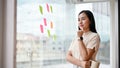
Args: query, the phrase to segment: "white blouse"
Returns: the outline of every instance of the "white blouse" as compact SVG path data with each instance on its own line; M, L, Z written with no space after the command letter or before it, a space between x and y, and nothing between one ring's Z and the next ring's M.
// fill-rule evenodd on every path
M91 59L96 60L96 55L98 51L100 42L100 38L98 34L90 31L89 32L83 33L83 43L85 44L86 48L88 48L93 49L95 46L95 52L92 57ZM78 42L78 37L75 37L75 38L72 42L69 48L69 51L71 51L73 56L74 57L80 60L82 60L80 53ZM74 68L77 68L76 64L75 66L74 64ZM79 66L79 68L80 68L80 67Z

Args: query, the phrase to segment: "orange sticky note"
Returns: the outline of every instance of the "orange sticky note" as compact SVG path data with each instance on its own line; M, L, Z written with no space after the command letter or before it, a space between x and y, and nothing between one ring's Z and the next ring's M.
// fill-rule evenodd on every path
M50 25L50 27L53 28L53 22L51 20Z
M43 25L40 24L40 29L41 33L45 32L43 30Z

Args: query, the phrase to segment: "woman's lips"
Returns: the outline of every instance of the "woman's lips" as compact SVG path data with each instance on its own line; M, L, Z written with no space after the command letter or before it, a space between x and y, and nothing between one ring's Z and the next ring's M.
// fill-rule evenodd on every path
M80 25L80 27L83 27L83 25Z

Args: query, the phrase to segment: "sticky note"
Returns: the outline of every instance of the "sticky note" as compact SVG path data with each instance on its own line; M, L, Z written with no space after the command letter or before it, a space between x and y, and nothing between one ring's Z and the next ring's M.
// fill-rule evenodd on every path
M39 9L40 13L43 14L43 9L41 5L40 4Z
M50 36L50 30L49 29L47 30L48 36L49 38Z
M54 33L53 38L54 42L56 39L56 35Z
M52 6L50 6L50 10L52 14L53 11Z
M50 5L46 4L47 11L49 12L49 6Z
M46 18L43 18L44 22L44 25L47 26Z
M43 25L40 24L40 29L41 33L45 32L43 30Z
M53 22L51 20L50 25L51 30L53 27Z

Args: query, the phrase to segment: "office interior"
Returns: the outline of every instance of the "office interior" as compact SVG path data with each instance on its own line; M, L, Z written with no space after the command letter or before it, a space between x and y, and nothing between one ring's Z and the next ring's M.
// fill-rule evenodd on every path
M75 35L76 34L77 26L77 15L80 11L85 9L86 10L88 9L92 11L95 16L96 23L96 27L100 35L102 40L100 50L98 54L97 59L101 61L100 68L118 68L119 66L119 56L118 51L119 45L118 38L119 40L118 29L118 13L118 0L59 0L61 1L55 0L5 0L0 0L0 68L52 68L72 68L72 65L66 61L65 56L71 41ZM41 29L41 27L42 26L45 28Z

